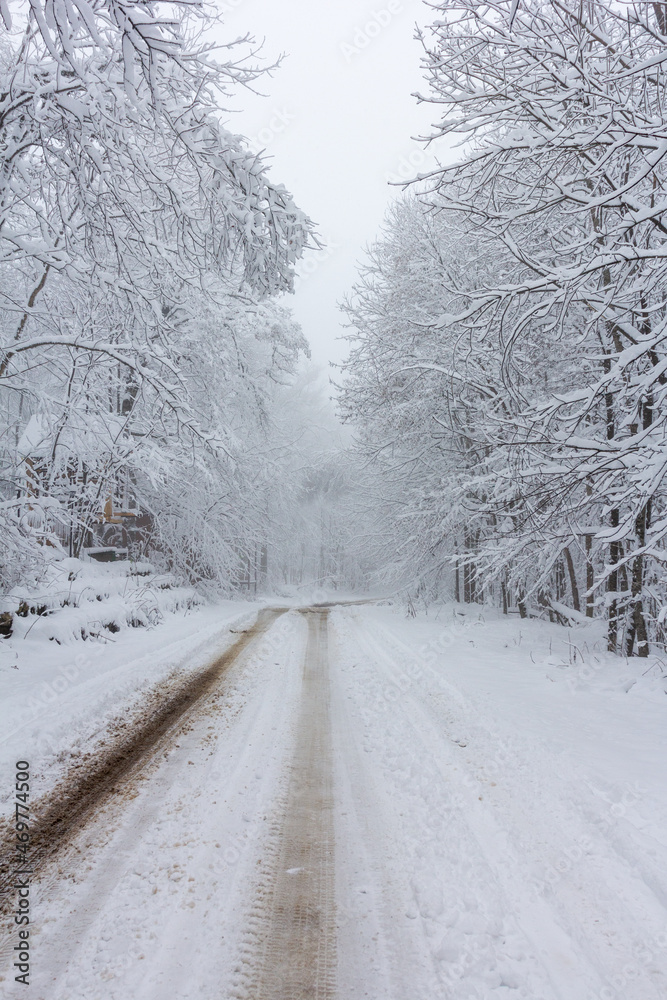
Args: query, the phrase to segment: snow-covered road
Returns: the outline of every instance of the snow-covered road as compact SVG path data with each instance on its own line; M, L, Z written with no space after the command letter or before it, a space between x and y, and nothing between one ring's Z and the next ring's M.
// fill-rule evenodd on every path
M60 841L32 889L31 992L12 980L13 929L2 950L2 996L28 995L39 1000L300 1000L520 1000L663 1000L667 993L667 798L664 779L667 701L658 681L631 682L615 661L589 651L588 666L567 653L573 637L557 626L450 612L450 618L407 620L391 605L265 610L259 626L227 656L217 678L118 774L87 819Z
M644 730L637 730L633 744L615 748L628 759L647 733L653 768L643 771L641 756L631 781L586 751L591 729L606 724L613 730L594 734L597 752L619 737L618 721L610 711L621 699L582 700L532 667L531 655L550 643L549 626L527 624L532 647L521 658L512 640L520 631L518 622L454 624L448 628L400 621L381 610L334 612L338 699L334 719L344 737L338 744L338 785L354 812L339 816L340 898L347 920L340 946L356 959L342 965L342 996L419 998L526 997L535 1000L645 1000L667 996L667 867L665 855L664 706L645 705ZM363 950L358 926L366 927Z

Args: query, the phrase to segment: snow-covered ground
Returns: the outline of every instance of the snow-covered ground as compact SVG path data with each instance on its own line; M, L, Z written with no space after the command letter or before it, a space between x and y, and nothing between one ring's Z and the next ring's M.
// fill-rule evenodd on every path
M439 622L407 621L386 608L334 612L340 720L346 720L339 762L340 781L355 809L340 819L343 912L348 918L347 948L357 960L344 962L345 996L432 998L525 997L534 1000L645 1000L667 996L667 701L661 665L634 660L630 666L597 650L595 629L566 630L540 622L503 619L492 612L442 613Z
M154 627L124 628L102 640L75 641L69 634L69 610L91 619L84 608L65 609L66 623L44 619L17 619L18 628L10 640L0 640L0 773L8 775L17 759L29 759L34 766L32 795L40 795L49 791L62 776L71 758L89 750L112 722L141 705L142 694L168 678L201 668L233 642L237 635L229 630L244 628L257 617L257 604L228 600L214 605L200 605L180 611L164 610L164 619ZM4 814L13 800L13 788L8 778L0 787L0 809ZM56 629L63 637L61 644L50 641L45 633ZM108 612L114 601L107 600L103 605ZM117 574L110 577L113 584L118 580ZM130 602L123 598L124 610Z
M337 983L316 995L348 1000L663 1000L667 993L667 702L663 667L658 660L624 662L606 654L596 625L573 628L505 618L481 608L450 608L411 620L395 605L334 606L329 616L328 668L321 675L330 697ZM303 717L303 672L308 636L307 618L294 609L285 612L232 663L220 687L128 790L106 804L80 834L60 870L35 886L32 997L42 1000L254 999L254 971L266 944L266 923L294 767L294 751ZM66 746L77 752L104 736L104 726L177 668L193 671L219 654L255 616L257 605L229 604L193 611L153 630L126 630L115 645L100 648L36 718L20 720L31 687L63 675L73 651L49 649L50 662L1 672L8 697L2 747L8 792L14 758L28 756L40 762L34 779L48 789L67 761ZM20 988L8 977L0 985L10 997Z

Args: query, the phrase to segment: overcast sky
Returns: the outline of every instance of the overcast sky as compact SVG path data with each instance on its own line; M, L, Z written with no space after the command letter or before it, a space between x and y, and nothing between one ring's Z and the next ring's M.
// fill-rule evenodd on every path
M300 206L314 219L329 248L306 259L295 295L287 298L311 345L314 361L321 365L342 359L347 351L337 303L351 288L365 246L375 238L390 200L397 196L386 179L422 169L434 161L412 137L425 133L438 112L434 106L417 103L410 93L424 89L420 67L420 46L414 39L415 23L428 24L434 13L417 0L217 0L225 20L225 41L248 32L265 41L264 54L270 62L284 52L285 60L274 76L262 82L266 97L243 93L228 127L250 137L257 148L266 148L273 180L286 184Z

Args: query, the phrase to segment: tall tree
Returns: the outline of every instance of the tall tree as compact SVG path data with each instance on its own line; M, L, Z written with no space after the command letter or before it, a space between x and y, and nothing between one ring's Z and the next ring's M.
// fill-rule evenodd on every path
M203 356L191 339L212 307L233 318L216 327L223 342L261 308L262 300L292 287L294 267L312 228L284 188L271 182L260 159L220 123L221 101L236 86L251 85L261 71L240 42L226 48L221 58L199 38L208 18L199 4L33 0L27 8L11 1L1 7L7 33L0 54L0 263L3 279L0 295L0 389L4 408L3 464L6 528L35 554L67 491L65 483L86 477L91 512L114 481L126 474L139 437L160 449L178 436L185 450L196 441L220 461L228 460L217 428L203 418L188 359ZM39 436L39 484L26 485L26 458L17 445L33 447ZM274 353L280 358L280 321L267 326L278 333ZM57 515L67 522L72 504ZM107 445L92 447L94 437Z
M424 45L429 92L424 96L445 113L433 137L459 135L467 145L465 157L432 173L429 187L439 210L452 211L515 258L515 274L475 290L462 313L446 322L475 322L482 331L494 331L505 347L509 382L520 377L512 363L516 344L535 327L536 316L558 337L573 309L584 312L579 350L591 364L570 393L536 401L530 426L552 444L550 457L533 467L533 480L542 480L546 508L558 497L569 498L576 483L592 487L585 495L606 508L609 528L597 535L608 543L608 558L600 582L608 586L609 648L618 648L620 611L630 609L625 649L648 654L645 578L647 557L659 547L667 529L661 510L664 476L663 424L665 300L665 222L664 65L666 54L662 5L527 0L520 3L449 0L433 5L440 16ZM532 470L523 469L527 492Z

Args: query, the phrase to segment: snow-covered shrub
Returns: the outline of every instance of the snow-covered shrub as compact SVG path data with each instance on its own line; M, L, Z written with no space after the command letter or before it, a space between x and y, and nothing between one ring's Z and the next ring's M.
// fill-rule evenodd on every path
M0 600L0 612L11 615L14 641L30 635L63 644L79 640L112 640L114 634L128 627L150 627L158 624L169 614L190 609L203 600L190 588L179 586L174 577L156 572L151 564L126 561L104 563L69 558L52 561L41 576L29 586L23 585L14 587Z

